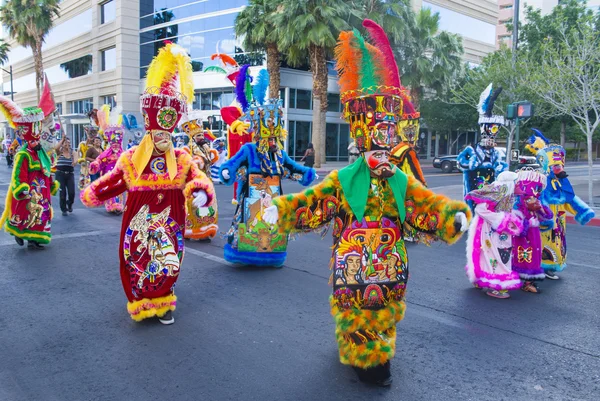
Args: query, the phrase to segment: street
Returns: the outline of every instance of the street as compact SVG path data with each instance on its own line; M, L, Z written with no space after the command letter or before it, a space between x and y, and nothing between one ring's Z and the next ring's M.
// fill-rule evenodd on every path
M289 243L287 260L283 269L234 267L222 260L224 241L220 236L208 244L186 241L186 254L177 287L178 305L173 326L161 326L156 319L135 323L128 316L118 270L118 245L121 218L107 214L103 208L87 209L77 200L73 214L63 218L58 208L58 197L54 197L53 240L42 252L17 246L7 233L0 234L0 286L5 306L0 318L0 401L139 400L339 400L362 399L393 400L597 400L600 393L600 303L597 292L600 281L600 228L568 225L569 266L558 281L543 281L539 295L514 290L509 300L494 299L471 287L465 275L465 238L455 245L407 245L411 268L406 316L398 326L397 352L392 364L394 382L390 389L373 388L358 382L352 368L339 364L333 324L328 305L329 285L330 232L323 240L316 234L301 235ZM228 230L234 210L231 187L217 185L220 232ZM428 166L426 174L430 188L461 184L461 174L446 175ZM3 160L0 166L0 199L3 207L10 174ZM297 183L284 182L285 193L301 189Z

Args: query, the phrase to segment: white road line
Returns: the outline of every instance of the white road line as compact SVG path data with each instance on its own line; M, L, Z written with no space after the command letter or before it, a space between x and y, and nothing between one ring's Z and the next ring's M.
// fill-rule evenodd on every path
M577 266L591 268L596 269L600 269L600 266L595 265L591 265L579 263L573 262L567 262L567 266Z
M235 264L231 263L220 257L204 252L188 247L185 248L185 254L190 253L194 255L199 256L212 261L231 266L235 266Z
M75 233L61 234L52 235L52 240L64 239L73 238L77 238L90 236L94 236L108 234L120 234L120 228L119 230L99 231L79 232ZM4 241L0 242L0 246L14 245L16 241L13 240L9 241Z

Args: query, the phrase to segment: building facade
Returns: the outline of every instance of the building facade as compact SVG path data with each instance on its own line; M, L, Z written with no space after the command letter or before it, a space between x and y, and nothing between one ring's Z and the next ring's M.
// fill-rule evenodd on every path
M247 0L64 0L61 4L61 14L47 38L43 48L44 66L53 90L63 124L76 145L83 137L83 124L87 122L86 112L107 103L120 108L123 113L133 113L139 117L139 96L143 88L143 77L152 58L167 40L178 43L188 50L193 62L196 95L193 103L217 132L225 133L219 115L219 108L233 102L233 87L221 74L202 72L206 67L217 64L209 57L217 51L231 55L241 64L251 63L256 71L264 62L264 56L245 52L241 42L234 34L234 20L247 4ZM412 0L415 9L426 7L440 14L441 29L460 34L464 39L465 60L476 64L487 54L495 49L498 10L496 0ZM300 158L311 140L312 110L312 78L310 72L282 67L281 78L281 95L284 102L285 127L288 131L287 149L292 157ZM326 155L328 161L346 161L349 141L349 127L341 120L339 93L335 72L330 67L329 92L329 110L327 114ZM7 65L12 65L15 100L24 107L37 103L31 50L13 44ZM430 136L423 141L423 153L432 156L431 146L432 140ZM3 91L7 95L10 91L8 73L2 73ZM0 124L0 137L6 129L6 124Z

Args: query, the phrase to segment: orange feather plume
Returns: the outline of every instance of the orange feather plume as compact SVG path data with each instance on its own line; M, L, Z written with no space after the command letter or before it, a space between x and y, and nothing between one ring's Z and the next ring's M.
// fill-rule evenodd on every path
M355 39L354 35L352 31L342 31L340 33L338 42L335 49L336 68L339 75L339 84L341 93L352 90L356 90L360 88L360 66L362 55L359 49L352 43Z
M225 66L230 65L234 67L238 66L238 63L231 57L225 54L219 53L220 54L215 54L211 55L211 60L217 59L218 57Z

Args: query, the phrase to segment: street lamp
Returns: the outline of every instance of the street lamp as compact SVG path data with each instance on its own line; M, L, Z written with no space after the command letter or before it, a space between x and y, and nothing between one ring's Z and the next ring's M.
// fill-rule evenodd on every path
M5 69L0 67L1 70L9 74L10 76L10 80L11 96L11 100L14 101L13 81L13 77L12 66L13 65L9 66L9 70L7 70Z

